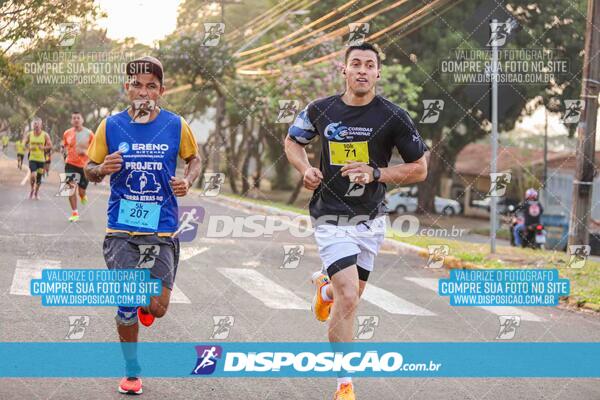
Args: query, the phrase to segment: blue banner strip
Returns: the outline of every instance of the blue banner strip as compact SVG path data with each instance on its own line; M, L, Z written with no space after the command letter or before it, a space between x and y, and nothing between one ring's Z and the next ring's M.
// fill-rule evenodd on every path
M600 378L600 343L525 343L521 342L459 343L452 342L400 343L358 343L338 345L334 350L329 343L295 342L252 343L248 342L176 343L141 343L137 345L114 343L72 343L0 342L0 377L119 377L125 374L124 354L137 354L142 377L331 377L339 374L334 368L342 366L355 368L350 376L379 377L578 377ZM342 364L344 355L348 363ZM272 361L279 360L279 366Z

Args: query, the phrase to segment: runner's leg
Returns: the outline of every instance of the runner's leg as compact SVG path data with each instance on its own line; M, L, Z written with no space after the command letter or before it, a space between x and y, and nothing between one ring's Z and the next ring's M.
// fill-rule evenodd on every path
M351 342L353 338L355 313L359 298L359 282L357 268L353 265L337 272L330 277L334 301L332 308L328 332L330 342Z

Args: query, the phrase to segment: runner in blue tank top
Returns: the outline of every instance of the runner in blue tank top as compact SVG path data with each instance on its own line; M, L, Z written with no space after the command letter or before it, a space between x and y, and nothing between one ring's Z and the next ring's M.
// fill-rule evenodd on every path
M99 182L109 174L111 191L108 206L107 232L103 247L106 264L109 269L149 268L152 277L162 281L162 294L152 298L149 306L131 307L119 306L116 317L117 329L121 342L138 342L138 321L149 327L155 318L165 316L177 270L179 255L179 240L174 236L178 222L178 208L176 196L185 196L199 174L200 164L197 145L189 126L183 118L158 106L157 102L164 92L162 64L156 58L147 56L127 63L128 81L124 87L131 104L129 108L102 121L88 150L89 163L85 167L85 175L91 182ZM119 392L129 394L142 394L142 385L135 347L123 346L127 375L120 381ZM177 157L184 159L186 165L184 177L176 177Z

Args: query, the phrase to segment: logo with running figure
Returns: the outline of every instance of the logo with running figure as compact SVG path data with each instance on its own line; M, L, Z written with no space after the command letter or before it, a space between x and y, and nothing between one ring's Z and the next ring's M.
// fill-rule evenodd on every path
M358 321L356 333L353 339L360 340L368 340L373 338L376 327L378 327L379 323L379 317L375 315L364 315L362 316L357 316Z
M486 197L502 197L505 193L509 183L511 182L511 173L490 173L490 189Z
M60 182L58 192L55 196L62 197L67 197L71 196L75 194L76 187L80 180L80 173L75 172L71 173L59 173L60 178Z
M217 365L217 361L222 358L222 347L215 345L203 345L199 346L194 346L198 356L196 366L190 375L208 375L213 374L215 370Z
M356 175L367 175L366 173L359 173L355 174L350 174L349 178L350 178L349 186L347 192L345 193L345 197L359 197L363 195L366 187L366 185L359 183L355 182L356 178ZM368 179L368 176L367 177L362 179Z
M134 100L132 105L133 115L131 123L145 123L149 122L151 114L154 109L156 105L155 100Z
M68 23L62 23L58 25L58 32L59 36L58 41L59 41L58 45L62 47L70 47L74 44L76 39L80 32L80 24L75 22L70 22Z
M204 23L204 36L202 40L202 46L209 47L214 47L218 45L221 37L224 33L225 23Z
M449 245L439 245L427 245L429 255L426 266L426 268L437 269L442 267L446 256L450 255L449 254Z
M230 315L223 315L221 316L213 316L213 323L214 321L213 331L210 339L215 340L222 340L227 339L229 335L235 321L234 317Z
M563 117L560 121L565 124L575 124L579 123L582 113L585 108L585 101L577 99L575 100L564 100L565 106L565 112Z
M369 33L370 23L362 23L349 23L349 35L347 43L347 46L358 46L362 45L365 40L368 33Z
M299 101L295 100L279 100L279 110L277 118L275 122L278 123L292 123L299 108Z
M279 268L286 269L293 269L297 268L304 254L305 249L303 245L283 245L284 254L283 265Z
M65 338L67 340L78 340L82 338L84 334L87 327L89 326L90 318L89 316L82 315L80 316L69 316L69 330Z
M136 170L132 170L127 177L125 182L127 187L132 193L136 194L159 193L161 189L161 184L157 181L156 176L152 172Z
M197 234L199 224L203 222L205 211L203 207L199 206L181 206L179 209L179 226L174 236L179 238L179 242L190 242L194 240Z
M498 340L509 340L513 339L516 333L517 327L519 327L521 322L521 317L517 315L506 315L502 316L499 316L500 325L499 332L496 338Z
M486 45L486 46L491 47L500 47L505 44L507 39L517 26L516 20L510 18L505 22L490 22L490 37Z
M155 264L156 258L158 257L160 250L160 245L140 245L138 246L140 254L137 266L139 268L152 268Z
M582 268L585 266L587 259L591 252L591 245L570 245L568 247L570 258L567 264L567 268L575 268L577 269Z
M431 99L427 100L423 100L424 111L422 117L419 122L423 124L432 124L437 122L443 110L444 106L444 100L438 99Z
M225 173L204 173L204 183L203 190L201 196L209 197L213 197L217 196L220 192L221 187L225 180Z

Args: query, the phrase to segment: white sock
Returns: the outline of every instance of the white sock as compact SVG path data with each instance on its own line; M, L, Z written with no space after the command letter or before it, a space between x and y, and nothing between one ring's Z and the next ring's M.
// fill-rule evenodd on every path
M352 383L352 378L350 377L338 377L337 380L337 390L339 390L342 384L347 383Z
M329 285L329 284L322 286L321 291L321 295L323 299L323 300L328 301L332 301L332 299L327 295L326 290Z
M77 214L78 212L78 210L76 209L74 210L72 210L73 215L74 214Z

